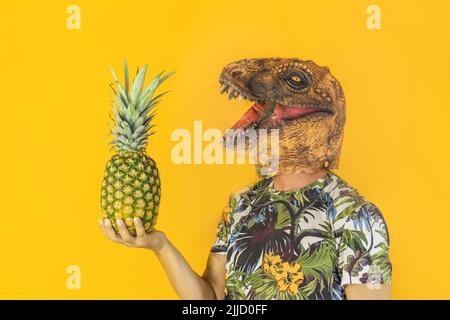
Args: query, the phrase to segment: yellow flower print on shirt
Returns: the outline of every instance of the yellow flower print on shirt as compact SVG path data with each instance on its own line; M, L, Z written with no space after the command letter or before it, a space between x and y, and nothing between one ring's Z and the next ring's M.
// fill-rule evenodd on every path
M263 267L265 272L273 275L277 274L277 270L280 268L282 261L281 257L278 255L274 255L271 252L264 255L264 263Z
M293 264L289 264L288 262L284 262L280 271L275 277L277 284L277 289L280 291L284 291L289 290L293 294L298 294L298 286L303 282L304 278L304 273L300 272L301 264L297 262Z
M222 216L222 220L226 223L228 224L230 222L230 218L231 208L227 207L223 209Z

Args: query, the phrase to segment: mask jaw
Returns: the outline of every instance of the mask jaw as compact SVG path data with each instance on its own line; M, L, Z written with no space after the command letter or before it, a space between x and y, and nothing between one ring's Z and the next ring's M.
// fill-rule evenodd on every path
M336 114L337 118L331 117L322 122L322 120L309 122L301 119L295 120L282 127L280 131L278 166L275 170L270 170L263 164L257 163L256 169L259 176L265 176L269 177L282 174L308 174L338 169L339 167L343 138L343 118Z
M264 117L265 109L264 111L265 107L264 104L260 103L256 103L251 107L246 111L246 113L230 128L234 130L242 129L240 130L245 130L249 128L256 128Z

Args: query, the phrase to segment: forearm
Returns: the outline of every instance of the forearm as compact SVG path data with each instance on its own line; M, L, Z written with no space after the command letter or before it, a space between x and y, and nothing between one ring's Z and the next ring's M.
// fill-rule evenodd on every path
M363 284L353 284L352 285L348 285L344 286L346 294L348 300L391 300L391 285L381 284L377 285L375 284L371 285Z
M156 254L167 275L170 282L175 291L181 299L191 299L195 300L208 299L216 299L214 291L210 283L204 278L195 273L181 254L171 242L167 239L164 243L161 248Z
M132 247L149 249L155 253L164 269L172 286L177 294L183 299L216 299L216 295L211 281L215 282L218 292L222 292L224 284L221 278L216 276L214 272L209 281L204 277L199 276L195 273L181 254L173 245L161 231L155 230L147 234L144 229L142 222L139 218L134 218L134 222L136 229L136 237L131 236L124 223L120 218L116 220L119 231L119 235L115 232L109 219L100 219L99 224L106 237L115 242ZM220 274L224 273L226 263L216 256L216 266L211 269L218 269Z

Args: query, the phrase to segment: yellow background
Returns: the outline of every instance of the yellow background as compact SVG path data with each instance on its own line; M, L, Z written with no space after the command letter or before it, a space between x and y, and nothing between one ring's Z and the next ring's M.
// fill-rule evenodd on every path
M318 1L105 1L74 0L70 1L12 1L1 3L0 24L1 154L0 298L132 298L143 299L176 298L157 260L150 252L118 246L104 239L98 227L100 185L105 163L110 157L108 127L110 104L108 63L120 70L123 57L127 57L131 67L149 62L151 75L163 68L178 71L163 87L172 91L159 106L156 135L150 141L149 152L158 163L162 175L163 191L158 228L164 230L197 272L202 272L220 214L229 194L256 179L251 165L173 165L169 154L175 143L170 141L171 132L179 127L193 131L193 120L202 120L204 127L224 130L242 114L248 105L219 96L218 76L222 67L233 60L248 57L279 56L307 58L328 66L343 85L347 97L348 119L339 174L380 207L389 224L394 271L393 297L397 299L450 299L449 255L450 197L450 143L449 1L384 1L380 0ZM371 31L366 28L367 7L374 3L381 7L382 29ZM73 264L81 267L81 291L66 288L66 267ZM81 30L68 30L66 9L71 3L81 7Z

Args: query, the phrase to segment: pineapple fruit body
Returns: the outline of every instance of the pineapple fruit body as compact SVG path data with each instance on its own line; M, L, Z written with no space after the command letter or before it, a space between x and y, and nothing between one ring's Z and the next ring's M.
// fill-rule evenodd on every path
M154 161L146 153L148 146L148 139L153 133L155 109L162 97L167 91L155 96L156 89L174 72L163 75L164 71L158 74L144 87L147 65L138 70L134 79L130 84L127 62L124 62L124 83L120 83L113 69L111 69L115 84L111 86L113 93L113 121L111 132L115 139L111 143L117 152L106 165L101 191L101 205L103 216L111 221L114 229L118 231L116 219L122 219L132 235L136 235L136 231L133 218L137 217L141 219L146 232L152 231L156 223L161 194L160 181L158 169Z
M144 226L146 233L154 229L157 219L161 193L160 180L158 169L153 159L143 153L137 152L120 152L112 157L106 166L101 193L101 200L102 210L104 218L110 219L115 230L117 231L116 219L123 219L128 229L132 235L136 234L133 220L134 216L140 218Z

